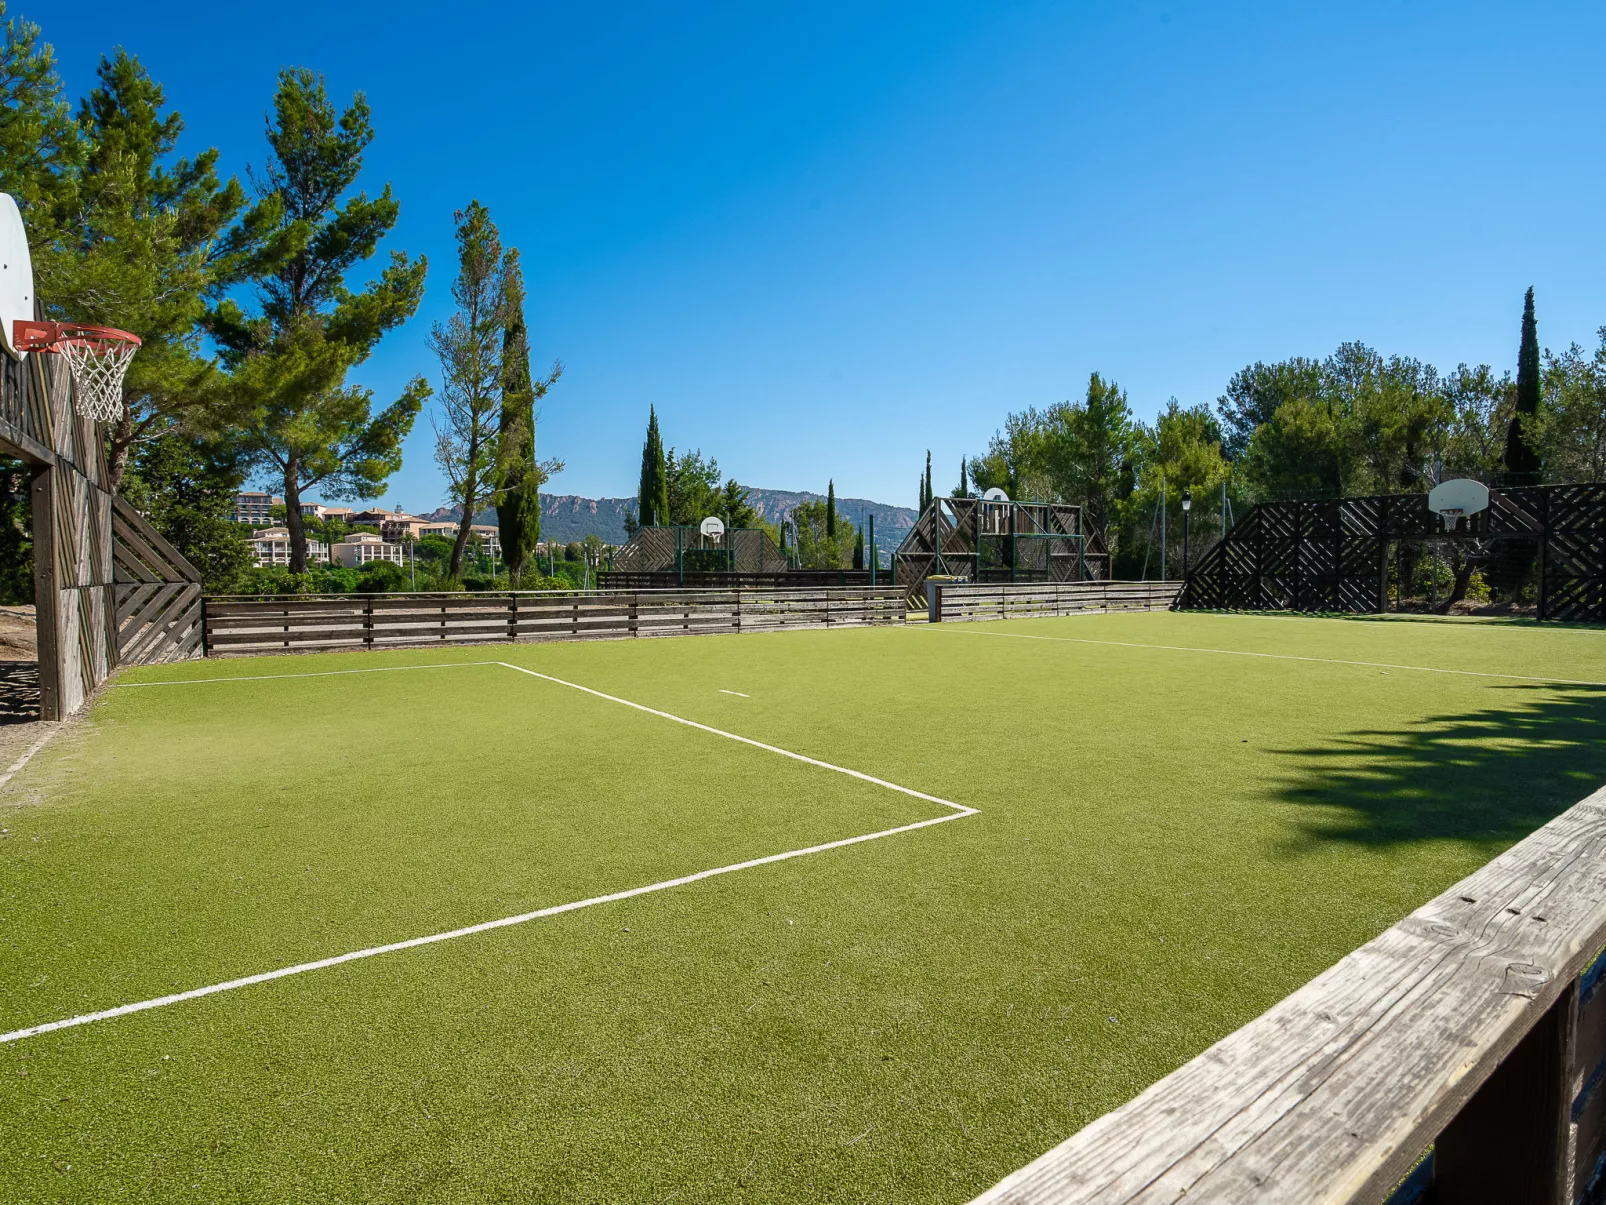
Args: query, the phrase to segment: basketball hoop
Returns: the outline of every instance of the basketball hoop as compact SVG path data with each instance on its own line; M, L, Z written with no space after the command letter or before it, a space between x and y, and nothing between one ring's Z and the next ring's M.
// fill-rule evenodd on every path
M76 408L81 416L100 422L111 422L122 418L124 404L122 385L131 360L141 345L141 340L131 333L114 328L82 324L19 320L13 323L13 346L20 351L36 351L60 354L66 361L75 388Z

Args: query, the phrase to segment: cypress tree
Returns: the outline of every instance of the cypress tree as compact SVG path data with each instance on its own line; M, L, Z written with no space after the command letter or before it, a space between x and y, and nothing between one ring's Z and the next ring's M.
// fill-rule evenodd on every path
M863 532L861 530L855 533L855 538L852 561L852 567L856 570L861 570L865 568L865 546Z
M641 526L655 526L667 524L669 516L667 475L662 441L654 407L650 407L647 431L643 452L640 479L638 487L638 521Z
M1526 292L1522 322L1516 383L1516 407L1508 429L1504 458L1504 467L1513 484L1525 484L1533 482L1542 467L1534 442L1533 425L1538 413L1540 401L1540 377L1539 350L1534 305L1534 290L1530 286Z
M970 492L969 488L968 467L968 458L962 457L961 464L961 469L958 486L955 492L955 497L968 497Z
M1537 415L1540 400L1539 351L1534 306L1534 293L1531 287L1526 291L1519 349L1515 410L1508 429L1503 461L1506 479L1511 484L1528 484L1537 480L1541 464L1534 444L1532 423ZM1505 538L1495 540L1483 576L1503 600L1517 601L1536 560L1537 546L1530 541Z
M503 442L501 486L496 507L501 548L514 587L540 538L540 476L536 463L534 403L536 391L530 369L522 274L514 251L507 275L508 313L503 332L501 403L498 434Z
M929 506L934 499L934 493L932 481L931 453L928 448L926 455L926 463L924 479L924 505Z
M834 490L834 479L828 482L828 490L826 516L826 535L828 539L835 539L836 533L836 512Z

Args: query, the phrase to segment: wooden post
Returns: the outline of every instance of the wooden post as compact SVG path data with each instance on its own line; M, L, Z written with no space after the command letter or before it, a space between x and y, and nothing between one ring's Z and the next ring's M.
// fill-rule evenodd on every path
M1578 1009L1576 978L1459 1112L1435 1144L1434 1202L1438 1205L1571 1205L1568 1181L1571 1068Z
M55 485L52 468L35 464L30 484L32 527L34 586L36 609L37 673L40 695L40 719L46 721L61 720L61 685L62 659L60 650L58 613L60 592L57 585L55 539Z
M509 596L509 627L508 638L510 642L516 642L517 638L518 608L518 596L515 592Z

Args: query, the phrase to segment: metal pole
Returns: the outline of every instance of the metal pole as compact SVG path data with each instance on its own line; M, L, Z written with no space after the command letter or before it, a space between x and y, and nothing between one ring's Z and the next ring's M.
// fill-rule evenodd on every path
M1160 581L1168 581L1166 567L1166 489L1165 480L1162 474L1160 481Z
M1191 511L1185 508L1183 514L1184 527L1183 538L1183 558L1182 575L1184 582L1187 578L1189 569L1189 551L1190 523Z

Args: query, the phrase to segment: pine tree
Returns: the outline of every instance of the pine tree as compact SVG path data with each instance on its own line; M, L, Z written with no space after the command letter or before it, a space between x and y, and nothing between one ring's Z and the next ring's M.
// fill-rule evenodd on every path
M968 459L962 456L961 469L958 486L955 492L955 497L968 497L970 492L969 486Z
M107 487L117 493L134 447L182 426L216 433L232 425L223 378L199 349L198 330L208 307L249 270L261 236L277 215L277 199L269 197L247 212L245 191L236 180L220 181L215 169L219 151L210 148L192 159L173 157L184 126L179 114L166 109L164 92L137 59L121 50L100 60L97 85L80 104L78 123L85 158L67 236L40 247L35 266L47 316L115 326L137 332L144 342L124 381L122 414L107 429Z
M932 479L931 453L928 448L926 455L926 463L924 479L924 495L923 508L931 505L934 498Z
M836 536L836 511L834 489L834 480L830 480L828 484L826 519L826 535L828 539L834 540Z
M640 479L638 487L638 523L642 526L656 526L667 525L669 520L668 478L664 450L654 407L650 407L646 439L644 446Z
M865 544L862 530L855 534L852 562L852 567L856 570L863 570L865 566Z
M427 261L394 251L375 281L353 290L346 276L373 255L400 213L388 184L376 198L361 190L350 196L373 133L367 101L360 92L342 113L335 110L322 77L305 68L281 70L267 133L272 154L259 182L279 220L251 273L260 313L251 317L230 297L209 314L208 324L232 373L230 388L243 415L237 431L257 470L283 480L292 573L307 572L307 546L300 505L301 492L321 485L328 495L358 499L379 497L388 477L401 467L403 443L431 390L421 376L406 383L398 399L374 414L372 391L345 383L348 370L367 359L382 337L414 315L423 295Z
M1533 287L1526 290L1517 370L1515 411L1508 428L1504 460L1504 468L1514 484L1525 484L1533 482L1542 467L1536 447L1534 426L1540 406L1540 356L1536 325Z

